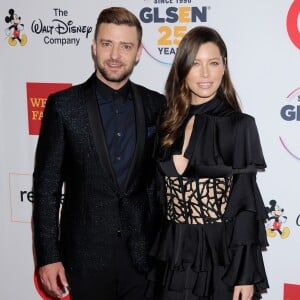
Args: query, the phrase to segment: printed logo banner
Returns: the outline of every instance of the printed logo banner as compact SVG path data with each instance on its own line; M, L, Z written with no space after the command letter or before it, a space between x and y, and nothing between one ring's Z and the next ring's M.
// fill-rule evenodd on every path
M41 122L43 116L43 112L46 104L47 99L50 94L68 88L73 84L67 83L37 83L29 82L26 84L27 90L27 97L28 117L29 135L38 135L40 130Z

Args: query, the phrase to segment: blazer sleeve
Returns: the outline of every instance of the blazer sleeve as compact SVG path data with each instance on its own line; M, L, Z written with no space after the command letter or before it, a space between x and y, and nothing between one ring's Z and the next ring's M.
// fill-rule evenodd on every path
M44 112L40 133L37 145L33 178L34 203L33 212L33 219L34 241L35 251L37 263L37 267L60 261L59 240L59 213L61 194L63 179L63 166L65 145L64 138L64 131L62 117L57 108L56 97L51 94L48 98Z

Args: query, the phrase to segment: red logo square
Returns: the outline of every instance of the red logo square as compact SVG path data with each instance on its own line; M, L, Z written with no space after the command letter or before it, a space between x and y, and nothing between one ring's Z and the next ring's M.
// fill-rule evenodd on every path
M299 300L300 298L300 285L293 284L289 284L285 283L284 286L284 300Z
M29 82L26 84L27 92L27 97L28 117L29 135L38 135L40 130L41 122L43 116L43 112L46 104L47 99L50 94L67 88L73 85L69 83L35 83Z

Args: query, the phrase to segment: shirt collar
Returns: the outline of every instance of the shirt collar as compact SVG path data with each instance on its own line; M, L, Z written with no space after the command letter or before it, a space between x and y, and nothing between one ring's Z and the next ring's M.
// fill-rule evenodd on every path
M115 90L113 89L97 78L96 83L96 92L98 99L99 97L100 104L108 103L113 101L117 98L121 97L123 101L123 103L130 99L132 97L128 97L130 96L129 90L130 92L130 83L128 80L125 85L120 88L119 90Z

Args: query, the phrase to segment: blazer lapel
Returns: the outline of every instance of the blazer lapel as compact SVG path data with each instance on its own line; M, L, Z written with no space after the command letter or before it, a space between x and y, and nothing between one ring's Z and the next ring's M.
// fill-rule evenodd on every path
M118 183L111 163L109 154L106 143L105 136L98 104L96 97L95 82L96 78L94 74L86 83L85 90L85 99L86 99L88 115L93 137L94 142L100 163L104 169L107 169L112 178L114 182L116 187L118 187Z
M124 186L124 190L127 190L131 182L136 176L136 170L140 165L143 156L145 144L146 134L146 128L145 115L143 101L143 96L134 83L131 83L131 90L133 98L134 103L135 115L136 125L135 123L136 131L136 144L133 159L131 164L129 170L126 181Z

